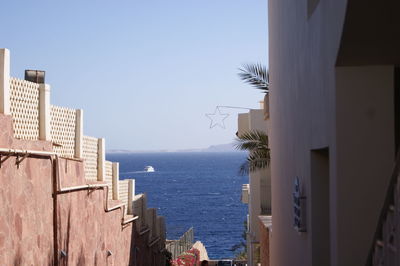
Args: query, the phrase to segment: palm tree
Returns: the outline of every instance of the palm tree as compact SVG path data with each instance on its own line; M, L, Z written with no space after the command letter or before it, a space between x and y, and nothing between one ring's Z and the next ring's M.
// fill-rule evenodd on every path
M236 141L236 149L240 150L244 150L249 152L248 156L245 162L240 167L239 172L244 175L254 171L268 167L270 160L270 150L268 146L268 137L266 133L258 130L251 130L237 136Z
M254 64L243 64L241 69L240 67L239 70L240 71L238 74L241 79L245 82L250 84L257 89L263 90L262 91L266 94L270 93L269 92L269 73L266 68L266 67L260 64L261 63L256 63Z
M265 168L270 164L270 150L268 146L268 137L266 133L258 130L251 130L237 137L236 142L237 140L236 148L240 150L245 150L249 152L246 162L241 165L239 172L244 175L257 170ZM250 84L256 88L262 90L265 94L269 94L269 74L265 66L264 66L259 63L254 64L245 64L239 69L240 73L238 73L239 77L245 82Z

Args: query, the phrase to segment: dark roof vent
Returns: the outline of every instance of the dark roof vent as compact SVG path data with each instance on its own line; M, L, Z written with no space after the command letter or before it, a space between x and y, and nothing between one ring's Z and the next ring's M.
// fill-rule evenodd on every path
M45 82L45 71L39 70L25 70L25 80L40 84L44 84Z

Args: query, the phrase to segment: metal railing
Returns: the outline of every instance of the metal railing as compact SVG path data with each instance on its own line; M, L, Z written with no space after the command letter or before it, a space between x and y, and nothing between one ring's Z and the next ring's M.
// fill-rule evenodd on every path
M166 243L166 248L172 255L172 259L174 260L182 253L191 249L194 243L194 234L193 227L192 227L187 231L177 240L167 240Z
M388 189L378 222L377 228L375 233L366 265L369 266L396 266L400 265L400 187L400 153L398 153L393 170Z

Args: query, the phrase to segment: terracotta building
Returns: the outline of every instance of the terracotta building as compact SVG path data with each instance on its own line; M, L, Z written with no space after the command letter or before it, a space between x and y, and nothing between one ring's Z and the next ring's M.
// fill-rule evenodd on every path
M28 71L24 80L10 77L10 57L8 49L0 49L0 228L0 265L164 265L165 261L164 249L165 245L165 222L163 217L157 216L155 209L147 209L145 194L135 195L134 180L119 180L118 163L105 161L105 139L83 136L83 111L50 105L50 86L44 83L44 72Z

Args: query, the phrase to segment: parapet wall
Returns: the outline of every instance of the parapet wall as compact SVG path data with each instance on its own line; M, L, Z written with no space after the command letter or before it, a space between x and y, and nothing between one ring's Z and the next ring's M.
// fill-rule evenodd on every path
M99 167L98 163L99 153L99 139L92 137L87 136L83 136L83 143L82 147L83 151L82 156L85 161L85 178L88 180L97 180L99 179L98 172Z
M10 109L13 120L14 136L19 139L32 140L39 140L39 84L15 78L10 78Z
M79 161L68 159L55 159L50 155L37 155L32 149L37 150L39 154L51 146L46 143L38 144L34 141L16 141L15 146L13 141L9 147L10 151L1 151L1 161L0 176L2 183L0 190L0 253L0 265L138 265L131 254L131 248L141 242L141 238L134 238L134 219L124 214L124 208L116 203L110 207L106 197L107 187L96 181L88 187L83 175L83 164ZM0 114L0 128L11 128L11 118ZM17 147L30 151L26 153L18 153L13 149ZM3 133L0 146L4 148L6 138ZM144 253L155 252L149 249L142 249Z
M147 210L146 196L142 195L135 196L134 179L119 180L119 165L105 160L105 139L83 136L83 111L50 105L50 85L40 84L9 77L9 52L5 49L0 49L0 177L2 181L0 192L0 264L7 265L163 265L165 241L165 222L163 217L157 216L155 210Z
M50 132L51 140L54 144L54 151L58 154L63 157L69 158L80 157L76 155L75 149L77 144L75 139L77 134L76 135L77 125L77 110L68 108L51 105L50 108Z
M99 181L106 182L109 189L109 193L108 197L113 200L121 200L126 206L126 210L128 214L132 214L132 200L134 196L134 187L128 191L129 182L134 185L134 181L119 181L119 175L118 164L106 161L105 158L105 139L87 136L83 135L83 110L51 105L50 98L50 85L46 84L40 84L16 78L10 76L9 70L10 66L10 57L8 49L0 49L0 107L3 107L0 113L7 115L12 115L13 137L22 140L29 140L36 141L41 140L50 142L52 146L52 150L59 156L63 158L70 158L82 160L84 164L84 174L85 178L88 182Z

